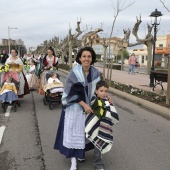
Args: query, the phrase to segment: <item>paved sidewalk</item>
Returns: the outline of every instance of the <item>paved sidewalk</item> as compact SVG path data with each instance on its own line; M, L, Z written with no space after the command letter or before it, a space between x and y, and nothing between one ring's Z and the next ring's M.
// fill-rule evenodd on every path
M152 87L149 86L150 80L150 75L135 73L135 75L129 74L127 73L129 72L118 70L112 70L112 78L110 78L114 81L118 82L122 84L126 84L131 85L134 87L147 91L152 91ZM162 83L163 87L164 87L164 91L162 91L162 87L159 85L156 86L154 90L154 92L159 93L157 94L162 94L166 93L167 87L167 83ZM101 67L96 67L99 71L103 73L103 68ZM106 78L107 76L107 68L105 72Z

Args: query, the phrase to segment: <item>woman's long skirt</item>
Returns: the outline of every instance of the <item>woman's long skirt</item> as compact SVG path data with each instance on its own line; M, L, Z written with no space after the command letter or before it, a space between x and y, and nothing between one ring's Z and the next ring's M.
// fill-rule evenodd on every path
M43 90L45 83L44 78L45 72L45 71L41 73L40 78L39 84L38 87L37 92L42 95L45 95L44 88Z
M34 73L32 74L27 74L26 77L28 84L30 89L37 89L39 80L38 79L37 75Z
M63 154L68 158L74 157L82 159L85 157L85 150L83 149L71 149L67 148L64 146L63 145L63 138L64 128L64 124L65 112L63 108L61 115L59 124L57 133L55 142L54 147L54 149L59 150L61 154Z

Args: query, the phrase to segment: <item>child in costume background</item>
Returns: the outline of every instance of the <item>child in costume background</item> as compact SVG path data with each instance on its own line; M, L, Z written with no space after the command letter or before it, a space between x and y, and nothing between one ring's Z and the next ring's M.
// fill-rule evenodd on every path
M63 84L57 77L57 75L54 71L53 73L52 71L51 76L49 79L48 77L47 84L45 84L44 89L45 93L47 89L50 89L50 91L53 95L54 94L58 92L63 92L64 88L63 89Z
M57 77L57 75L54 71L53 73L52 71L51 76L48 80L48 83L62 83Z
M36 76L35 71L36 69L35 64L33 59L31 59L30 62L30 68L27 72L26 77L29 87L30 90L34 90L37 89L38 83L39 81L37 75Z
M64 88L63 90L63 84L57 77L57 75L54 71L52 74L51 72L51 77L48 79L48 83L52 83L59 86L57 87L59 88L55 88L49 91L52 93L61 92L63 92Z
M12 79L9 75L6 79L6 81L3 86L1 90L0 91L0 101L1 99L2 103L7 102L9 102L11 105L12 101L18 100L17 91L15 84L12 82Z

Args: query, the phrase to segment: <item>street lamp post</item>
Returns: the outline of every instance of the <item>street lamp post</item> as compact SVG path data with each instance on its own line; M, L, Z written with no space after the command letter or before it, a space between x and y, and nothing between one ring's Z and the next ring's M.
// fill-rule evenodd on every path
M156 8L155 11L151 13L150 17L154 17L154 23L151 24L154 26L154 34L153 45L153 49L152 64L150 76L150 87L153 87L154 85L154 76L153 72L155 68L154 67L155 53L156 39L157 41L156 37L157 31L157 27L160 23L157 22L157 18L163 15L162 14L159 10L158 12Z
M9 51L9 55L10 53L10 42L11 44L10 39L10 29L18 29L16 28L12 28L8 27L8 39Z

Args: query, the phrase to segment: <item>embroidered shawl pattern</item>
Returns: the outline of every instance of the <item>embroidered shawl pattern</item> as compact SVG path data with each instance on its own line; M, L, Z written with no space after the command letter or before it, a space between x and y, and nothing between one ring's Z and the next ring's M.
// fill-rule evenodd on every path
M63 144L65 147L75 149L84 149L85 147L85 116L83 113L84 111L81 105L78 104L78 102L83 101L87 103L88 104L90 104L90 101L95 91L96 85L96 84L100 79L100 74L98 70L92 66L90 68L90 73L89 71L90 76L90 80L87 81L87 77L85 75L81 65L76 65L71 71L67 78L66 84L64 90L62 98L62 103L65 109L65 115ZM88 86L88 94L86 89Z
M51 57L51 59L48 55L44 57L43 60L43 64L46 68L47 66L49 70L51 68L53 67L56 67L58 64L58 57L54 56Z

